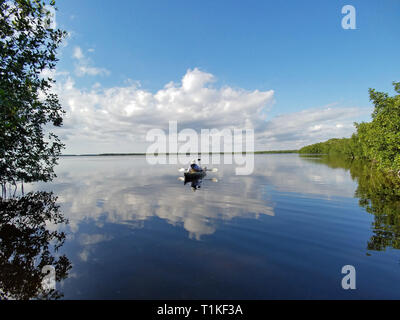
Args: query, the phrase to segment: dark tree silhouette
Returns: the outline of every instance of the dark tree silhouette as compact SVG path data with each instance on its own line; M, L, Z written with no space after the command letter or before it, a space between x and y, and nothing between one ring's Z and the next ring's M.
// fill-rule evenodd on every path
M52 224L52 229L67 222L59 210L56 200L52 193L41 192L27 194L21 197L9 199L0 199L0 299L57 299L63 296L58 290L45 290L42 285L45 274L41 272L43 267L47 265L54 266L56 273L56 281L60 281L66 278L71 267L71 263L65 255L57 255L58 249L64 244L65 236L63 232L49 230L48 224Z

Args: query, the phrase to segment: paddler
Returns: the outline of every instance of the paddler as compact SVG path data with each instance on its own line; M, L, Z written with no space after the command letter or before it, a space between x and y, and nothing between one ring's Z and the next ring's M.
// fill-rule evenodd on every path
M187 171L192 172L199 172L203 171L201 167L197 164L195 160L192 160L190 164L189 170Z

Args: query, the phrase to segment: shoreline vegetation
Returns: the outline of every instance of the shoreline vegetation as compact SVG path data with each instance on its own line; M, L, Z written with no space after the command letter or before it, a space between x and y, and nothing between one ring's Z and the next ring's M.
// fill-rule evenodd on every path
M145 153L102 153L98 154L64 154L60 156L62 157L95 156L144 156L147 154ZM244 152L240 152L243 154L280 154L295 153L299 153L299 150L272 150L270 151L264 151ZM194 153L191 155L197 155L206 154L210 155L215 154L239 154L241 153L239 152L226 152L228 153L222 152L210 152L208 153ZM168 155L166 156L175 155L190 155L192 154L184 153L158 153L160 154L155 153L154 155Z
M55 176L54 168L57 164L57 160L65 146L52 129L62 126L65 112L62 107L57 95L51 90L56 81L49 76L56 66L58 49L68 36L67 31L59 29L53 24L52 12L56 11L55 0L30 0L0 1L0 119L0 183L2 191L0 200L15 196L19 184L23 191L23 184L39 181L50 182Z
M299 150L299 154L316 154L334 156L352 160L363 160L368 162L374 167L390 174L396 174L400 178L400 82L393 82L394 89L398 94L390 97L387 93L377 91L373 89L369 89L370 102L371 100L374 106L371 122L354 123L356 130L350 138L332 139L322 142L306 146Z

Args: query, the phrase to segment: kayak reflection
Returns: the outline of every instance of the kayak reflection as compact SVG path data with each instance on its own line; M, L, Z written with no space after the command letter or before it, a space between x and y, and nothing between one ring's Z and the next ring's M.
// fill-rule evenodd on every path
M185 186L188 182L189 183L191 184L191 188L194 192L195 191L201 188L201 183L202 185L203 180L202 178L198 178L190 179L185 178L184 184Z
M194 191L200 189L204 180L215 182L218 182L218 179L214 178L204 178L206 177L206 173L204 171L204 174L200 175L195 175L197 176L191 175L186 175L183 177L179 177L179 181L180 180L184 182L184 185L190 184L191 189Z

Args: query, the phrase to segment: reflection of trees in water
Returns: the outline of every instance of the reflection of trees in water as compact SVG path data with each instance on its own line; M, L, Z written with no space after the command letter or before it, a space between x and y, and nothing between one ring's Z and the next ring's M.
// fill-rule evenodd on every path
M56 281L60 281L67 277L71 264L65 255L56 257L56 253L65 241L65 233L50 230L51 226L55 226L61 223L66 223L66 220L60 212L53 193L41 192L27 194L18 198L4 199L0 198L0 299L58 299L63 295L56 290L43 290L42 283L44 276L42 269L46 264L55 267L56 273Z
M384 173L372 168L370 163L359 161L351 161L339 158L323 157L320 160L310 159L310 161L321 162L332 168L344 168L349 170L352 178L358 182L358 186L354 196L359 198L359 204L369 213L374 215L374 220L372 228L374 233L369 242L367 248L370 250L375 250L380 251L389 248L400 249L400 179L393 175Z

